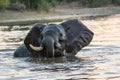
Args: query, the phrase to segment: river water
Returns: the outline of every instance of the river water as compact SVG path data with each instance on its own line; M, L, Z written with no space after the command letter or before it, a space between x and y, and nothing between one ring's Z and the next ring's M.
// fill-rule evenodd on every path
M67 58L63 57L50 59L41 60L41 59L20 58L14 58L13 55L14 51L23 41L29 29L30 28L26 26L19 28L19 26L15 26L11 28L6 26L1 26L0 37L1 37L0 42L1 42L0 47L0 80L120 80L120 42L113 42L109 43L105 42L97 42L93 41L90 45L84 48L76 55L78 57L76 58Z

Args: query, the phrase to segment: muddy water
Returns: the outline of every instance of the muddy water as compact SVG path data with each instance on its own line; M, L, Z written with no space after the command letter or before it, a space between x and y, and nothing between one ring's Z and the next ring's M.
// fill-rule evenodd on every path
M14 50L21 44L28 31L29 27L25 27L25 29L25 31L23 26L22 29L15 26L11 28L7 27L7 26L3 28L1 25L0 38L1 36L0 43L0 80L73 80L71 79L76 80L120 80L120 42L113 42L109 43L105 42L100 42L94 41L88 46L84 48L76 55L78 57L76 58L65 58L65 57L50 59L45 59L43 60L39 59L21 58L14 58L13 55Z

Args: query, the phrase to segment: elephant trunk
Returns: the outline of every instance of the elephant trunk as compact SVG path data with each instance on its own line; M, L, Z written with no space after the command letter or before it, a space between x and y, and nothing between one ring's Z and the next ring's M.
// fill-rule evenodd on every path
M53 38L49 36L47 36L43 38L42 44L45 49L46 53L46 57L54 57L54 46L55 42Z

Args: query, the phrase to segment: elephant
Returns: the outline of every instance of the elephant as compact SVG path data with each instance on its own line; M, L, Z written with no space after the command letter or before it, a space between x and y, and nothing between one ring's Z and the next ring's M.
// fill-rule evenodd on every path
M94 33L89 29L80 21L76 19L71 20L65 21L59 24L51 24L45 25L41 23L38 23L33 26L27 35L25 39L23 44L15 50L14 55L14 57L26 57L25 54L29 57L45 57L49 58L54 57L66 56L67 57L71 56L75 56L82 48L90 44L91 40L93 39ZM25 55L21 54L21 47L24 51L29 51L25 53L23 54ZM26 46L23 46L24 45Z
M66 38L65 28L64 30L63 27L60 25L55 24L51 24L45 25L41 23L36 23L38 24L35 24L26 37L24 41L24 43L29 51L30 51L32 56L35 57L41 56L48 57L56 57L62 55L63 55L64 51L65 47L64 49L65 45L60 45L64 42L65 44Z

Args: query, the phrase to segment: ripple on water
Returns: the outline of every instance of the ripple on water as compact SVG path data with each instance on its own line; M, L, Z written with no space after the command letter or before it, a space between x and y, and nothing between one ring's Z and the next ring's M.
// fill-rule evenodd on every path
M0 53L1 54L0 59L0 73L3 73L1 74L0 75L0 80L27 80L25 79L30 80L34 79L41 80L63 80L68 79L87 80L119 80L120 78L120 49L119 49L120 47L118 43L116 44L106 44L94 43L86 47L77 54L77 58L68 59L64 57L59 58L47 59L39 59L21 58L13 58L13 55L14 49L9 49L1 50ZM12 44L11 46L13 46Z

